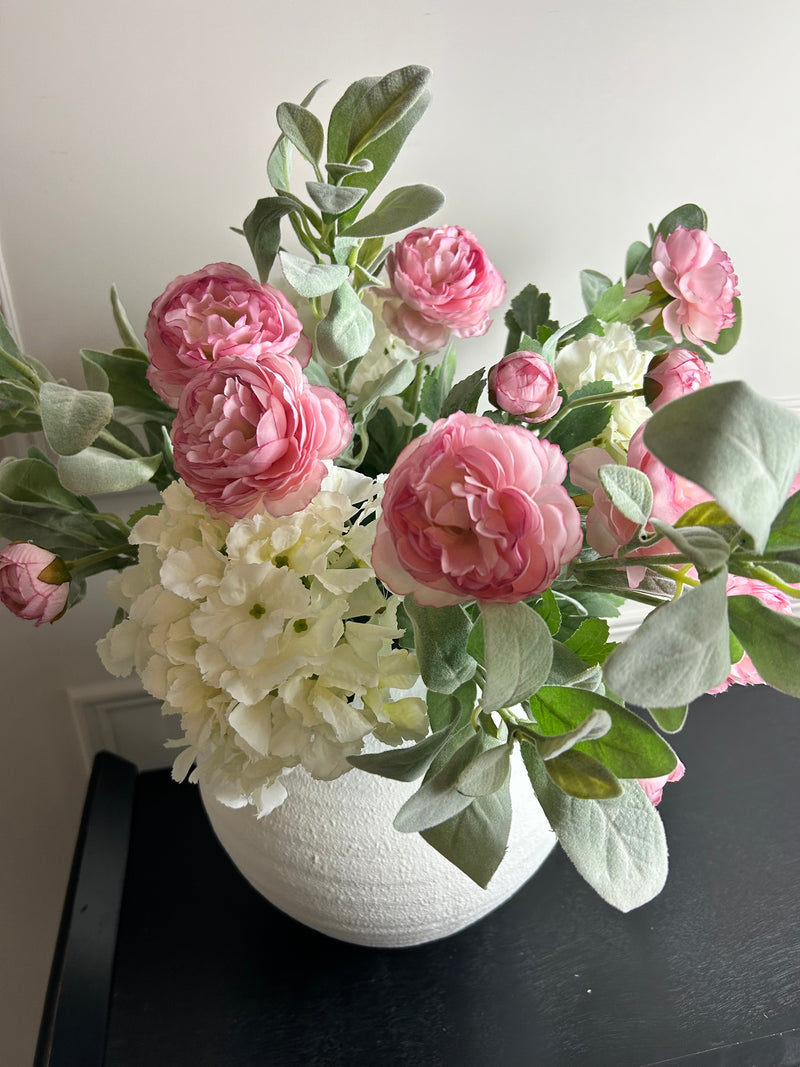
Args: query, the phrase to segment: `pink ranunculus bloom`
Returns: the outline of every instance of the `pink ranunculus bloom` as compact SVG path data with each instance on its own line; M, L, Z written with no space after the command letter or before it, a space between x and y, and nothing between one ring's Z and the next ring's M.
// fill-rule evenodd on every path
M498 425L485 417L458 412L433 424L432 428L405 448L388 476L372 556L373 566L378 577L396 594L412 593L419 604L438 607L476 600L513 603L533 596L549 587L564 565L578 555L582 542L579 512L562 485L567 471L566 460L558 447L517 426Z
M721 331L734 323L733 298L739 295L738 280L728 255L701 229L687 229L680 226L665 239L658 235L655 239L652 252L651 271L668 295L674 298L663 310L664 327L678 343L681 339L681 329L690 341L697 343L716 343Z
M419 352L434 352L445 345L451 332L461 338L484 335L491 325L488 311L499 306L505 298L507 286L472 233L455 226L420 228L409 233L389 253L386 264L391 289L380 291L387 297L383 306L384 321L393 333Z
M353 428L343 401L329 388L310 385L293 356L272 354L255 361L242 356L226 356L200 367L182 393L172 432L175 468L198 499L225 515L243 518L261 507L275 517L294 513L307 505L319 489L326 470L323 460L337 457L349 443Z
M765 582L736 575L729 575L727 581L727 593L729 597L740 595L750 595L755 597L772 610L790 615L792 614L792 601L788 595ZM758 673L750 657L745 653L739 661L731 666L731 670L724 682L708 692L715 694L723 692L732 684L744 684L748 685L763 684L763 680Z
M661 802L664 785L668 782L676 782L683 778L685 771L685 767L679 759L676 766L670 774L646 779L638 779L639 783L650 801L656 806Z
M69 589L69 574L62 560L51 552L28 542L13 542L0 549L0 601L21 619L35 620L35 626L56 621L65 612Z
M489 398L497 407L511 414L524 417L532 423L541 423L553 416L561 406L562 399L558 394L558 382L555 371L544 357L531 351L523 350L508 354L496 365L491 368L488 378Z
M201 366L225 356L236 355L256 360L265 355L292 355L305 367L311 357L311 344L305 335L295 309L282 293L268 284L260 284L241 268L230 263L213 263L187 276L177 277L153 304L145 332L150 360L148 379L154 390L171 406L176 407L182 390Z
M711 375L706 363L699 355L686 349L676 348L668 352L657 355L651 360L643 382L646 401L652 412L669 402L698 389L708 386L711 382Z

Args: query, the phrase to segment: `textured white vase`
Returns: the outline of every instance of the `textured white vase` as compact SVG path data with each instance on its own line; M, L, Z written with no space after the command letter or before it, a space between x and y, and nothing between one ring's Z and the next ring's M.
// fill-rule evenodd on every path
M511 775L512 823L508 850L486 891L444 859L418 835L395 832L392 823L396 811L420 783L402 783L354 770L332 782L316 781L300 767L284 780L289 794L281 807L259 821L251 807L229 808L218 802L209 790L201 787L203 801L215 834L241 873L272 904L307 926L344 941L379 947L408 946L439 939L466 927L503 903L536 871L554 846L556 840L532 791L520 755L516 753Z

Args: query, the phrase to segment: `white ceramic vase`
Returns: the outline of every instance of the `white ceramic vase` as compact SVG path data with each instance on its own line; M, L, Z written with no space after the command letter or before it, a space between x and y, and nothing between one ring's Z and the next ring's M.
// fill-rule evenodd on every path
M354 770L332 782L316 781L300 767L284 780L289 794L281 807L259 821L251 807L229 808L218 802L207 788L201 787L203 801L215 834L241 873L272 904L307 926L344 941L379 947L402 947L440 939L474 923L508 899L537 870L555 844L555 838L532 791L521 759L516 752L511 778L512 824L507 853L485 891L442 857L417 834L398 833L391 824L396 811L420 783L402 783Z

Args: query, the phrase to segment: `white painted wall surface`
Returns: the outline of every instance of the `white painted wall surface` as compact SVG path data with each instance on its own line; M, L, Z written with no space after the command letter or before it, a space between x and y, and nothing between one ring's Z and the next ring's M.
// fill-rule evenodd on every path
M239 224L266 189L265 161L276 132L273 110L282 99L298 100L322 77L332 82L318 97L319 107L331 105L351 80L413 62L430 65L435 73L433 105L405 149L393 181L439 184L449 200L436 220L473 229L505 276L511 295L530 280L553 293L555 315L565 322L581 313L576 272L585 266L619 274L627 245L671 208L690 199L707 207L712 236L730 252L740 277L746 311L741 346L717 364L717 378L743 377L770 396L800 396L794 320L800 218L795 209L800 153L795 125L800 81L795 55L800 8L791 0L756 5L747 0L606 0L602 3L506 0L433 3L426 0L285 4L232 0L222 5L205 0L5 0L0 15L0 246L25 348L77 382L77 349L115 344L107 302L108 285L115 280L139 330L151 301L173 276L225 258L250 266L247 245L227 228ZM87 776L66 707L65 688L103 679L92 646L110 622L99 580L83 606L44 633L5 615L1 617L4 763L0 783L0 1064L25 1064L31 1055ZM500 329L463 349L466 365L496 361L504 343Z

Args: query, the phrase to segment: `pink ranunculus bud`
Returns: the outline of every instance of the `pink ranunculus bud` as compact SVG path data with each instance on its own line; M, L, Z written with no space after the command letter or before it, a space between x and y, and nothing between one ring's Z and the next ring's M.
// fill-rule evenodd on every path
M173 426L174 466L196 497L223 514L241 519L260 507L276 517L291 514L305 507L318 491L327 469L322 461L338 456L349 443L353 430L344 402L329 388L309 385L296 358L272 354L255 361L239 355L223 357L199 368L182 393Z
M671 401L710 384L711 376L706 363L699 355L686 349L676 348L667 352L654 356L649 365L643 381L646 402L653 412Z
M496 365L491 368L488 378L488 388L491 401L497 407L511 414L523 417L533 423L541 423L552 417L561 406L562 399L558 394L558 382L555 371L544 357L531 351L523 350L508 354Z
M562 484L567 472L566 460L558 447L517 426L498 425L488 418L459 412L436 423L402 451L387 479L372 557L375 573L396 594L412 593L419 604L437 607L476 600L513 603L534 596L550 586L564 565L577 555L582 545L579 513Z
M740 595L750 595L755 597L772 610L789 615L792 615L792 600L788 595L765 582L736 575L729 575L727 581L727 593L729 597ZM732 684L744 684L748 685L763 684L763 680L757 671L749 655L745 652L741 659L731 666L731 670L724 682L708 692L715 694L723 692Z
M638 779L639 783L650 801L656 806L661 802L664 785L668 782L676 782L683 778L685 771L685 767L679 759L676 766L670 774L646 779Z
M634 537L637 526L614 507L599 481L598 470L603 464L613 462L602 449L586 449L574 458L570 467L570 477L574 484L592 493L593 503L586 518L586 534L588 545L604 556L613 556ZM692 506L711 499L708 493L700 487L665 467L646 447L643 438L646 422L633 434L628 451L627 465L641 471L647 476L653 490L652 516L671 525ZM664 538L650 546L634 550L636 556L644 556L673 551L671 543ZM628 578L638 585L644 575L644 568L629 568ZM652 528L646 527L645 532L652 532Z
M499 306L506 297L505 283L474 236L460 227L447 226L436 229L420 228L409 233L389 253L386 264L391 289L380 291L387 297L383 306L384 321L393 333L419 352L434 352L445 345L451 333L460 338L484 335L491 325L488 311Z
M145 332L150 358L148 380L155 391L171 406L176 407L182 390L201 366L225 356L236 355L256 360L265 355L292 355L305 367L311 357L311 344L305 335L295 309L281 292L268 284L260 284L241 268L230 263L213 263L187 276L177 277L153 304Z
M69 573L62 560L51 552L27 542L13 542L0 549L0 601L21 619L35 620L35 626L56 621L65 612L69 589Z
M716 343L721 331L734 324L733 298L739 295L738 280L728 255L701 229L688 229L680 226L665 239L658 235L652 249L651 272L672 299L663 309L664 327L678 343L681 339L681 329L689 341L696 343Z

